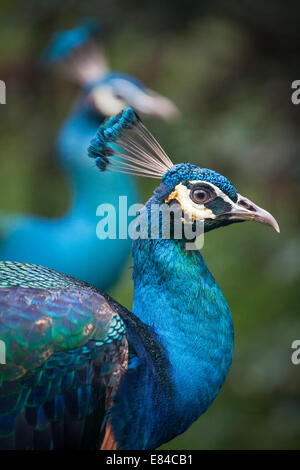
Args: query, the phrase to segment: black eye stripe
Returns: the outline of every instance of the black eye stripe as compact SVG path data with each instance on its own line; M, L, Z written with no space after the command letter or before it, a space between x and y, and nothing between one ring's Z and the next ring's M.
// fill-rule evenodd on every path
M214 214L217 215L222 214L226 212L230 212L232 209L232 205L229 203L225 201L220 197L216 197L215 199L209 201L206 205L207 208L211 209Z

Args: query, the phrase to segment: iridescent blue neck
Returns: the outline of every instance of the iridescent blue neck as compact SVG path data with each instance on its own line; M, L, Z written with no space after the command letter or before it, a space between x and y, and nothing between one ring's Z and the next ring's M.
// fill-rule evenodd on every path
M147 325L155 331L166 351L172 368L171 372L177 391L177 399L174 405L179 407L177 411L182 417L182 429L186 428L206 410L216 396L227 375L231 363L233 344L233 327L229 307L220 289L207 268L199 251L186 251L182 240L160 240L136 240L133 247L134 265L133 277L134 281L134 297L133 312Z

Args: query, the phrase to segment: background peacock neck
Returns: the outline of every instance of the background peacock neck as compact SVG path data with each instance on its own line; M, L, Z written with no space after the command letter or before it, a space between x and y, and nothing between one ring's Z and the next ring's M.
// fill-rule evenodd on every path
M84 216L85 220L90 220L94 227L97 220L95 215L97 207L101 204L108 203L113 205L117 210L120 195L128 195L128 206L137 201L137 192L133 178L129 175L105 172L105 174L95 170L94 163L87 157L87 149L91 140L95 135L100 124L104 121L105 117L98 113L85 99L81 99L74 105L73 109L61 128L57 141L57 152L59 163L68 178L72 197L72 201L68 215L73 218L78 218Z
M229 307L220 289L207 268L199 251L186 251L184 241L178 240L136 240L133 247L134 265L133 277L134 281L134 296L133 311L143 322L154 330L165 349L170 362L171 372L177 392L176 402L183 417L183 428L205 411L216 396L228 373L231 362L233 345L233 327Z

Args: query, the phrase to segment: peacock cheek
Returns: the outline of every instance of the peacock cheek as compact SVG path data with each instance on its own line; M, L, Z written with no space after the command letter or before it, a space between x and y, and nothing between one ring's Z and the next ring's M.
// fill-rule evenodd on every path
M212 211L215 216L226 213L230 212L232 208L232 205L221 197L216 197L215 199L210 202L206 203L206 207Z
M190 197L190 190L184 185L180 183L175 188L175 189L168 197L165 201L165 203L170 204L175 202L179 204L180 207L185 219L182 219L182 221L194 223L196 220L200 221L204 221L207 219L214 219L215 215L211 208L207 205L201 204L197 204L192 201Z

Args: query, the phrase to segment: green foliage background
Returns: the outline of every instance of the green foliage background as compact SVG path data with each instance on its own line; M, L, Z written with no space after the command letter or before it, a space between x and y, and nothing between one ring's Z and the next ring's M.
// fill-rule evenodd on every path
M298 2L214 1L153 1L149 2L94 0L84 2L65 0L14 2L2 0L0 6L0 78L7 83L7 104L0 107L0 168L1 210L13 212L30 212L52 216L62 215L70 203L67 181L55 162L53 144L57 131L78 91L75 86L38 69L38 58L53 30L71 27L85 16L94 16L102 22L103 38L113 69L137 76L150 87L172 98L183 112L178 122L168 124L148 119L147 124L175 162L188 161L215 169L229 177L240 192L271 212L277 219L281 228L280 236L266 227L250 223L227 227L207 235L203 254L210 269L220 285L231 307L236 334L233 364L225 385L212 407L187 432L163 447L167 449L284 449L300 447L300 367L291 363L291 342L300 338L299 305L300 250L299 221L299 108L291 103L291 82L300 78L299 53L300 38L298 23L300 8ZM132 296L131 272L129 266L111 294L130 309ZM139 183L144 199L148 198L156 184L142 179Z

